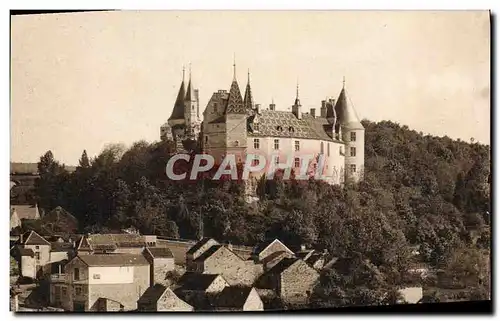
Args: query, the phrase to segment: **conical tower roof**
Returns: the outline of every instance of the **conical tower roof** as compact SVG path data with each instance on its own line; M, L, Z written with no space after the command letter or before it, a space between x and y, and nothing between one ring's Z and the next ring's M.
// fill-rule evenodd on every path
M169 119L167 120L175 120L184 119L184 102L186 97L186 93L184 83L184 69L183 71L183 77L179 91L176 99L172 113Z
M243 102L244 106L247 111L252 110L254 105L253 100L252 92L251 91L250 78L250 74L248 71L248 80L246 88Z
M335 105L335 112L337 116L337 121L344 127L352 129L362 129L364 128L360 121L358 116L354 108L351 103L346 94L345 85L341 91Z
M233 79L229 93L228 101L226 109L226 114L232 113L233 114L246 114L246 111L238 84L236 78L236 66L234 62L233 66L234 70L233 71Z
M195 100L194 90L192 85L191 76L191 68L190 66L189 75L189 80L186 92L186 95L185 100L187 101L191 101Z

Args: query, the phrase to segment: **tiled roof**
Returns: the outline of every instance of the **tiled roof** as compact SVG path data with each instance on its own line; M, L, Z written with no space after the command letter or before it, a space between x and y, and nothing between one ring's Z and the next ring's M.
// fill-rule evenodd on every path
M35 231L31 231L27 237L25 239L23 236L24 241L23 245L50 245L50 242L49 242L42 237L37 233Z
M142 247L146 244L144 236L132 234L127 234L93 234L86 237L93 248L94 249L112 249L120 247Z
M216 274L204 274L192 272L185 272L181 277L178 283L181 284L181 289L191 291L205 291L215 280L220 275Z
M193 254L197 251L209 241L214 239L206 237L204 238L203 238L199 241L192 247L187 251L187 254Z
M291 255L292 254L294 253L282 242L278 239L274 239L270 240L267 240L260 243L256 246L254 248L252 252L252 254L258 255L259 254L275 241L280 243L286 248L290 251Z
M249 287L237 287L231 286L233 287L226 287L216 296L215 303L216 307L227 308L243 308L243 307L247 300L249 295L253 288Z
M202 253L199 257L194 260L197 262L202 262L204 261L215 253L221 248L222 248L222 245L214 245L209 248L209 249Z
M33 205L12 205L11 207L11 211L15 210L20 220L25 219L39 219L40 217L39 213L38 208L36 205L32 206Z
M81 260L89 266L140 266L149 265L149 264L143 255L123 254L94 254L90 255L82 255L78 256Z
M233 80L233 81L230 88L228 101L227 106L225 112L227 114L246 114L246 111L244 106L243 101L239 87L239 86L236 80Z
M149 287L138 300L138 303L142 303L144 304L157 302L165 292L168 288L163 285L159 284L155 284L155 285Z
M154 258L174 258L172 251L169 248L165 247L155 247L151 248L148 248L148 250Z
M54 252L65 252L69 251L73 249L73 245L72 243L62 242L51 242L51 251Z
M281 260L281 261L268 271L269 274L280 274L283 272L299 260L300 259L294 258L285 258Z
M256 115L253 121L258 121L258 131L249 130L248 135L250 136L263 137L279 137L311 139L318 139L328 141L332 141L333 134L332 125L324 118L317 117L315 118L308 114L302 114L302 118L298 119L292 112L271 110L263 110L260 114ZM251 117L248 121L252 121Z

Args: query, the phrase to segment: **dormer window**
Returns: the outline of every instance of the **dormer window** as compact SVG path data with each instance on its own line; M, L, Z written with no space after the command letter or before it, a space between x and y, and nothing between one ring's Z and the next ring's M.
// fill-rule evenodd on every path
M239 146L239 141L234 141L234 146Z
M288 129L291 133L294 133L295 130L294 129L291 125Z
M278 126L277 125L276 130L280 132L284 130L283 129L282 126Z
M254 131L259 131L259 124L258 123L254 123L253 126Z

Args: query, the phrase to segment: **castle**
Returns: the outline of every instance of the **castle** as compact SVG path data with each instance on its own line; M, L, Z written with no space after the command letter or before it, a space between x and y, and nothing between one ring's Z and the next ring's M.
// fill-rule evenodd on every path
M298 85L295 99L290 112L277 110L274 102L270 104L268 109L263 109L260 104L254 103L249 75L244 95L242 97L237 79L234 65L234 75L229 91L219 90L212 95L203 113L203 122L199 116L199 91L193 88L190 71L189 82L185 91L184 74L171 116L160 129L161 139L174 141L179 153L185 148L183 143L187 140L196 141L203 153L211 155L220 163L225 156L231 154L235 155L237 162L244 162L247 155L253 155L252 164L259 161L257 156L261 155L267 160L271 160L261 172L252 173L253 182L262 176L271 162L282 168L290 167L296 170L301 168L302 155L314 155L308 166L317 169L319 154L324 158L322 174L330 184L341 184L346 180L359 181L363 176L365 131L352 104L346 94L345 81L337 99L328 99L321 101L320 112L317 116L315 107L305 113L300 102Z

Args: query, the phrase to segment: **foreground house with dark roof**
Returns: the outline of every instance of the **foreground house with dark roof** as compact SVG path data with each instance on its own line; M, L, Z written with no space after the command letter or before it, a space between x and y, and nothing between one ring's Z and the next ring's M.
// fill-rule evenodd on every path
M171 289L160 284L155 284L147 289L145 293L142 295L138 301L138 311L145 312L156 312L179 311L193 311L194 309L191 305L180 299Z
M219 311L263 311L264 307L263 303L260 297L255 288L251 287L225 287L219 294L215 296L213 300L214 310Z
M254 247L252 254L252 259L257 263L262 263L266 270L271 268L278 263L281 259L286 258L291 258L295 256L293 251L291 250L284 244L278 239L268 240L260 243Z
M55 304L58 297L64 297L61 303L61 307L68 311L102 311L105 302L117 301L120 305L119 310L136 310L138 300L150 285L150 271L149 264L143 255L125 254L94 254L92 255L79 255L72 259L65 267L65 275L55 275L51 281L51 303ZM116 303L110 305L116 307Z
M82 236L80 240L77 243L77 252L82 254L86 253L90 254L109 253L119 253L140 254L146 246L155 247L157 239L155 235L147 235L127 234L93 234Z
M192 306L193 306L196 311L208 311L213 310L213 298L225 288L229 286L228 282L220 275L212 274L204 274L193 272L186 272L180 279L178 283L179 288L175 289L175 294L180 298Z
M305 262L303 260L295 258L285 258L268 271L263 274L256 283L256 287L264 289L271 289L275 290L277 294L284 302L295 303L306 303L319 279L319 273Z

